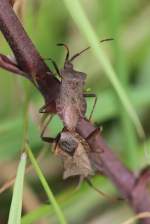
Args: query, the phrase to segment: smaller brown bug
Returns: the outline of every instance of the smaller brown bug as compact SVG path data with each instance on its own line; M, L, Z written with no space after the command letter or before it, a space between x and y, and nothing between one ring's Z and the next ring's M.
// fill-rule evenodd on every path
M62 132L57 136L57 138L51 141L55 142L54 151L55 155L59 156L63 161L64 166L63 179L65 179L74 176L79 176L79 185L84 179L90 187L91 187L101 195L105 197L108 201L114 203L121 199L119 198L115 198L110 196L106 193L95 187L89 178L94 175L97 170L95 164L93 164L91 158L91 154L95 154L96 153L92 151L88 144L86 140L82 138L79 134L74 132L70 132L64 128Z
M80 180L82 180L89 177L90 176L94 175L94 170L91 163L89 158L88 153L90 153L90 148L88 144L79 134L67 131L63 130L65 131L62 131L59 137L58 143L56 144L55 149L54 151L56 155L60 156L63 160L64 164L64 173L63 178L65 179L71 176L76 176L76 175L80 176Z
M64 128L63 129L56 137L56 138L47 137L43 137L46 142L50 143L54 143L54 145L53 150L55 154L60 156L62 159L64 163L64 178L66 178L70 176L74 176L76 175L80 176L80 179L84 179L88 177L89 176L94 175L95 170L94 166L92 166L89 155L95 152L92 152L86 140L82 137L76 132L71 132L67 130L69 129ZM47 124L46 123L44 130L43 128L42 137L44 134L45 130L47 126ZM46 122L49 123L49 120ZM96 131L98 131L97 128ZM92 135L94 134L93 132Z

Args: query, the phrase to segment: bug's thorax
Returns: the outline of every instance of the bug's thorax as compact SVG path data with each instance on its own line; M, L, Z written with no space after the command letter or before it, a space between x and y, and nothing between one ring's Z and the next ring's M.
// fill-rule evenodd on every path
M66 61L64 65L64 68L60 70L62 71L61 72L63 79L68 79L66 78L74 80L78 80L82 82L83 80L83 83L86 79L86 75L85 73L74 70L73 65L71 62L67 61Z

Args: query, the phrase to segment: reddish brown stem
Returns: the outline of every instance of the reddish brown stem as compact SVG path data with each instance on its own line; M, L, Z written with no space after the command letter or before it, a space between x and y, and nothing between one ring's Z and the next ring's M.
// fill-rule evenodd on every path
M53 77L46 64L45 64L36 50L33 44L25 32L21 24L15 15L8 1L9 0L0 0L0 28L14 53L20 69L28 73L27 78L33 82L33 75L35 75L38 85L39 90L43 94L44 98L47 103L54 101L56 97L57 93L59 89L59 82ZM105 173L115 185L122 194L124 198L126 198L136 213L147 211L150 211L150 196L145 184L141 181L137 179L133 173L129 171L115 155L111 149L107 145L101 135L97 131L94 135L90 134L95 130L95 127L89 122L85 120L80 120L77 130L84 138L86 138L91 135L92 136L87 139L96 156L94 156L91 158L95 164L98 170L103 171L104 175ZM150 224L150 219L143 219L142 224ZM49 72L49 74L46 73Z
M127 199L132 207L135 211L137 213L146 211L150 211L150 195L146 186L146 177L144 181L140 178L138 180L133 173L134 172L129 171L116 156L108 146L105 141L97 130L93 126L92 124L85 120L81 120L78 126L78 132L85 138L86 138L91 135L91 136L92 137L88 138L88 142L93 152L96 152L94 156L94 153L91 159L95 164L97 169L103 172L104 174L108 176L111 181L116 185L118 189L125 199ZM146 219L142 222L145 224L149 224L150 223L150 219ZM96 133L92 135L93 131ZM145 176L143 174L141 177ZM148 179L148 174L147 177ZM150 174L149 177L150 179Z
M47 66L43 61L39 54L36 50L33 44L27 35L16 15L14 13L10 4L8 0L0 0L0 29L4 35L9 44L12 49L18 63L19 68L20 68L27 73L27 76L25 76L33 82L33 77L35 77L40 91L44 96L47 103L49 103L54 100L55 100L57 92L59 87L57 79L56 80Z

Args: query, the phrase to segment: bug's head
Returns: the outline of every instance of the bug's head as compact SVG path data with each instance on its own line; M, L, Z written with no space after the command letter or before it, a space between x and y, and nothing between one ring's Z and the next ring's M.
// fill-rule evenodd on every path
M67 132L62 132L58 144L61 150L62 150L68 154L72 156L73 156L73 155L75 152L77 148L79 143L78 142L76 139L71 133Z
M61 46L63 46L66 50L67 53L66 54L64 65L64 70L69 71L73 71L73 67L72 60L70 58L70 54L69 49L67 45L63 43L59 43L56 45Z
M70 54L69 49L67 45L62 43L60 43L56 45L61 46L65 47L65 48L67 52L65 59L64 66L64 67L61 71L62 78L64 77L68 79L69 82L69 80L73 81L73 80L78 82L79 80L79 82L82 81L84 82L86 79L86 75L85 73L74 70L73 65L73 63L72 63L74 59L79 55L77 54L76 54L70 58Z
M63 43L58 43L57 46L61 46L65 47L66 51L67 51L64 64L64 69L62 71L62 77L64 76L69 78L73 78L73 76L77 75L76 78L76 79L80 80L79 79L84 81L86 78L86 74L84 73L79 72L74 70L73 67L73 66L72 62L79 56L86 51L90 49L90 47L88 47L75 54L70 58L70 54L69 49L67 45ZM110 41L114 39L112 38L106 38L108 39L104 39L100 41L101 43L106 41Z
M69 69L73 69L73 63L72 65L73 60L79 56L85 51L89 49L89 47L85 49L80 52L75 54L70 58L70 54L69 49L67 45L63 43L58 43L57 46L63 46L66 50L67 51L64 64L64 68Z

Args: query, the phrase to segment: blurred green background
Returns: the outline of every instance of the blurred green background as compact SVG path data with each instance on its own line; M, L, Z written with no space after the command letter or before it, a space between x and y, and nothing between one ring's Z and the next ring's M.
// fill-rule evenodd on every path
M40 134L39 121L41 116L37 111L44 103L42 97L36 89L26 79L11 74L1 69L0 70L0 167L2 171L0 177L0 182L1 186L15 174L24 134L24 118L28 98L29 138L32 150L35 154L42 153L39 163L44 173L66 216L69 223L83 223L94 224L99 223L103 224L108 223L113 223L118 224L127 219L132 213L130 209L125 202L112 204L100 196L84 183L77 189L78 181L77 177L66 180L62 180L62 175L63 169L61 161L52 154L48 145L44 145L40 138ZM150 108L150 77L149 73L150 69L150 31L149 27L150 15L150 2L146 0L141 1L97 0L90 1L86 0L81 0L84 9L96 33L100 40L106 38L114 37L114 41L110 42L105 42L101 46L106 53L114 68L119 79L138 114L146 134L146 145L148 150L150 144L149 138L150 132L149 118ZM148 162L144 155L143 143L139 138L135 129L127 113L123 107L116 93L102 69L97 62L93 54L90 50L75 61L74 65L77 70L85 72L88 76L86 84L86 88L90 88L90 91L96 93L98 97L98 101L92 119L95 124L103 127L103 135L110 146L118 155L127 167L137 172ZM76 53L88 46L88 44L76 25L73 21L63 1L57 0L54 1L50 0L45 1L39 0L21 1L21 8L23 15L22 21L27 32L42 56L43 57L52 57L61 68L63 65L65 53L64 49L56 46L56 43L63 42L68 45L72 54ZM57 223L57 220L52 209L47 204L47 199L39 182L33 171L30 171L26 176L24 191L23 210L23 224L36 223L42 224L49 223ZM7 223L8 214L10 205L12 188L11 188L0 195L0 223ZM97 187L111 195L115 195L119 194L115 188L107 178L98 176L91 179ZM49 127L49 134L54 136L61 130L62 124L56 116ZM1 33L0 33L0 52L6 54L12 54L9 48ZM88 100L88 107L87 116L92 107L92 100ZM51 63L47 62L52 71Z

